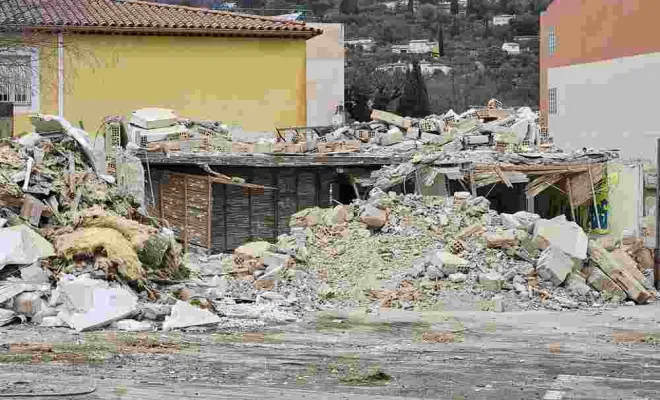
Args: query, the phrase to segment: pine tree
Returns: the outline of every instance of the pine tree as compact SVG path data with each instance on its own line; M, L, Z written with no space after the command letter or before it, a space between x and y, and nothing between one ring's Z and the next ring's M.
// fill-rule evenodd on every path
M444 37L443 28L442 24L438 24L438 56L440 57L444 56Z
M414 61L412 69L408 71L406 75L407 79L397 111L400 115L410 117L419 118L427 116L430 112L428 92L424 78L418 61Z
M414 13L414 0L408 0L407 7L408 7L408 11L412 13L413 11Z

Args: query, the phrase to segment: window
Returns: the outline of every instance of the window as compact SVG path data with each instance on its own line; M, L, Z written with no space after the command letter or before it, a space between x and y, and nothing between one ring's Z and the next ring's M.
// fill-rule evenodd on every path
M556 115L557 113L557 88L550 88L549 91L549 114L552 115Z
M38 86L39 80L39 65L36 51L17 51L13 50L0 53L0 102L13 102L17 112L25 111L30 112L38 111L39 90Z
M550 28L549 33L548 41L549 51L549 55L553 55L555 51L556 43L556 39L555 32L554 28Z

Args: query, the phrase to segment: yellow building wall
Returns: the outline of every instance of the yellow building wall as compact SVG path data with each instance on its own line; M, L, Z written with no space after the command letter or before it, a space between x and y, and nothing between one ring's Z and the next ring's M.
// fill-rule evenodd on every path
M275 127L304 125L306 120L306 48L304 40L295 40L246 38L185 37L106 35L66 35L65 40L65 78L64 117L76 126L82 120L86 131L94 134L105 116L114 115L128 116L135 109L146 107L172 108L181 117L219 120L227 124L238 124L246 131L273 131ZM57 90L53 95L42 96L42 112L57 114ZM57 63L42 75L42 88L46 80L54 77L55 87L57 83ZM24 126L16 122L17 132Z

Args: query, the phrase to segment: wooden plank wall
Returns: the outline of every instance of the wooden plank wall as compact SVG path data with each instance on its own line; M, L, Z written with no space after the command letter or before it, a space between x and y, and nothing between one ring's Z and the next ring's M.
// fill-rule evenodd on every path
M162 217L168 220L177 234L181 234L183 226L188 226L187 234L191 243L210 249L214 252L224 252L229 251L251 240L275 240L279 234L288 232L290 216L302 209L315 206L330 207L329 194L330 183L334 173L332 168L216 168L217 172L236 177L242 177L248 182L280 189L251 190L235 185L212 184L210 190L210 196L203 194L209 191L206 175L200 173L198 178L193 175L187 178L187 186L179 174L185 170L178 168L174 171L151 166L152 184L154 188L156 210L163 210ZM183 212L186 198L189 202L185 213ZM190 168L191 173L202 172ZM209 212L208 198L211 199Z

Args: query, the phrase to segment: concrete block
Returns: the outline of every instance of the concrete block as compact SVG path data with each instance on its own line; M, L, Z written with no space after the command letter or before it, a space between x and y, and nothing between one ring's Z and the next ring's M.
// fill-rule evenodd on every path
M539 275L543 280L551 282L555 286L559 286L565 281L567 276L572 272L573 262L570 256L560 249L552 246L543 251L539 258L537 265L537 271Z
M469 263L464 259L448 252L441 251L437 251L432 253L429 260L430 264L439 268L443 271L444 274L451 274L459 272L459 268L467 265Z
M551 245L560 249L570 256L583 260L587 258L588 239L582 228L574 222L569 222L563 215L549 220L541 220L537 221L534 227L534 237L542 237Z
M411 268L406 271L406 276L414 279L422 277L425 274L426 270L426 261L424 258L420 258L413 261Z
M523 228L527 229L533 226L537 221L542 218L537 214L532 213L525 211L520 211L513 214L513 216Z
M378 137L378 141L381 146L389 146L398 143L402 142L404 139L404 134L398 127L394 127Z
M485 290L496 291L501 290L504 280L502 276L498 273L494 272L487 273L480 273L478 279L479 284L483 286Z
M596 266L592 266L582 270L587 274L587 283L595 289L600 292L602 297L606 300L620 301L626 298L627 295L622 288L605 274L601 269Z
M449 280L454 283L459 283L463 282L467 279L467 275L462 273L455 273L449 275Z

